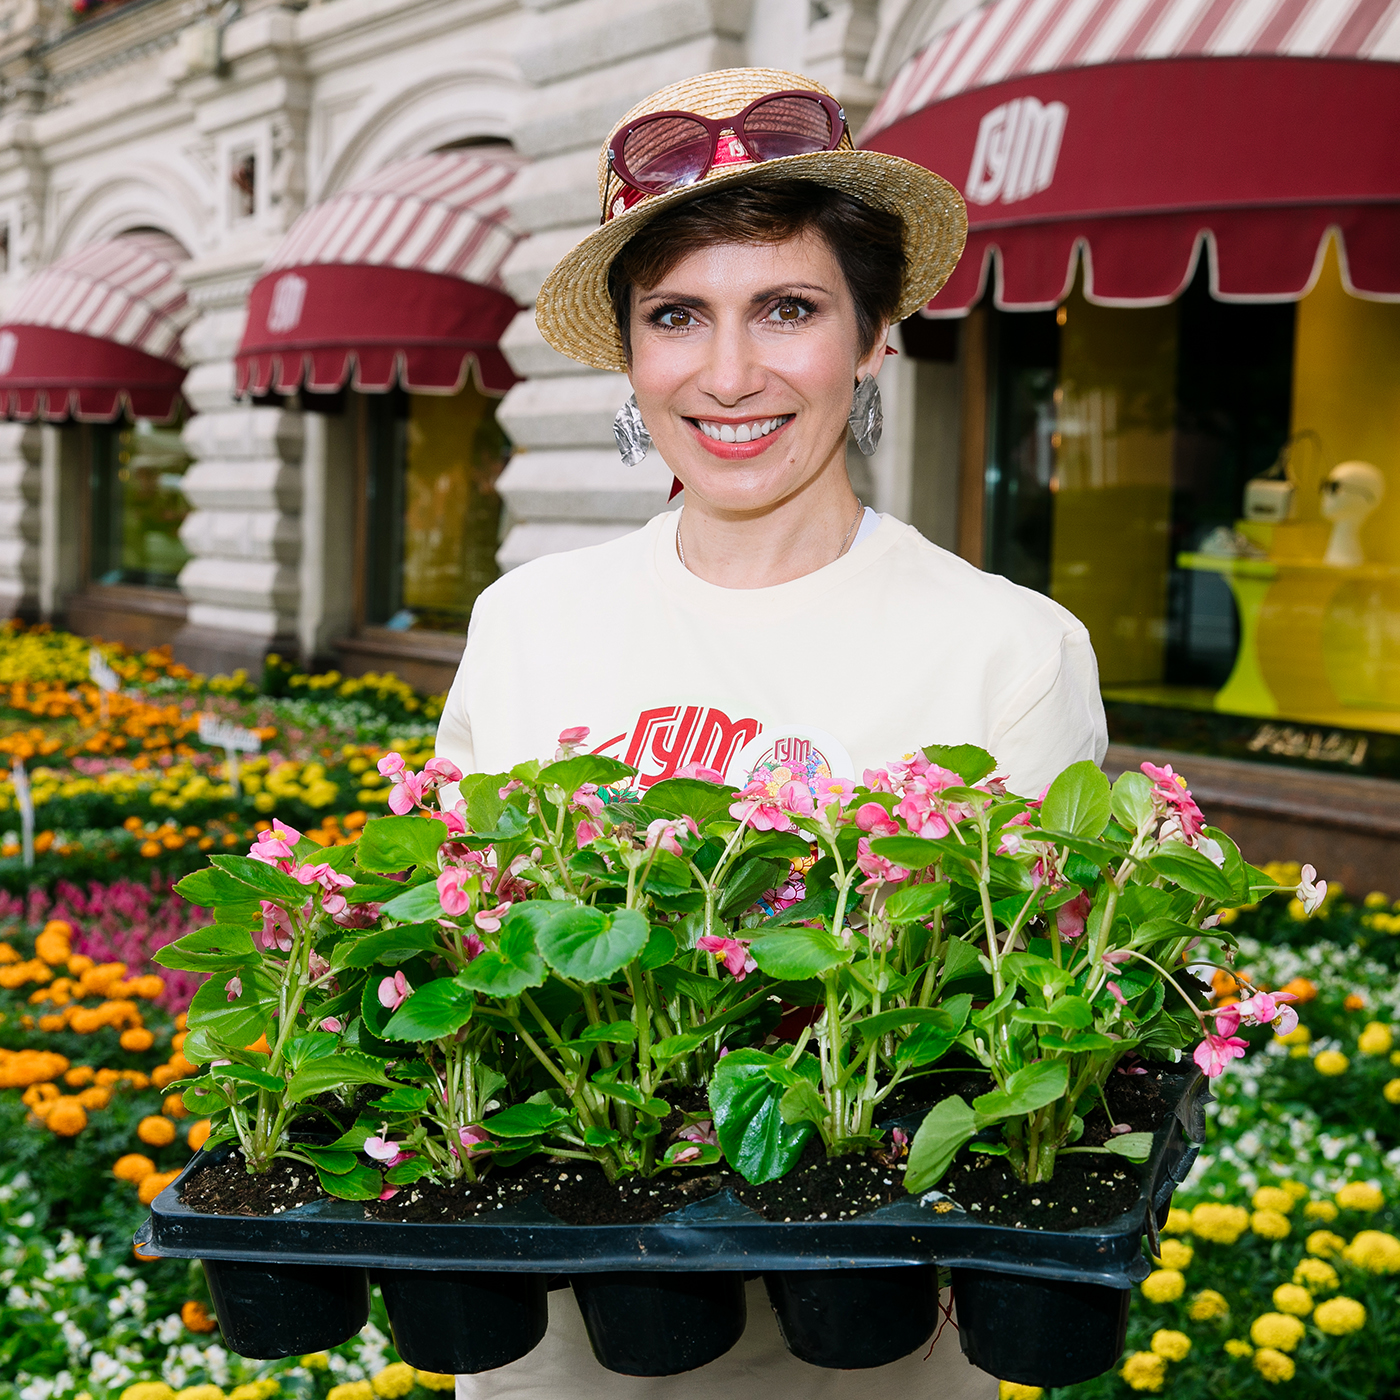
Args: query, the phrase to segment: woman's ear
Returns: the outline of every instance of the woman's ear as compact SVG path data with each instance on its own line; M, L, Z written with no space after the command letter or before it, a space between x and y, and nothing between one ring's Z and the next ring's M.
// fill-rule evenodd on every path
M885 360L890 331L890 323L886 321L881 323L871 350L857 365L856 376L857 382L866 377L877 375Z

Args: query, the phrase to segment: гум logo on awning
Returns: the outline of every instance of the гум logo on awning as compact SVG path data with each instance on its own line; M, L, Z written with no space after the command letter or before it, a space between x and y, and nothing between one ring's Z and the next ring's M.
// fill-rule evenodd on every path
M1062 102L1043 103L1029 96L1008 101L989 111L981 120L964 194L968 202L984 205L998 201L1011 204L1047 189L1053 179L1067 119L1067 106Z

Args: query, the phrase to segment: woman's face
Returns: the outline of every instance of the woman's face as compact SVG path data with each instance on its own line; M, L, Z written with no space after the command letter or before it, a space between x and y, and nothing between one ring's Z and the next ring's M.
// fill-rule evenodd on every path
M644 420L662 457L687 489L687 499L726 514L749 515L771 509L837 468L844 484L846 424L857 379L876 372L884 356L885 332L869 353L861 355L853 300L836 257L822 237L808 233L779 244L736 243L705 248L685 258L654 288L633 288L630 379Z

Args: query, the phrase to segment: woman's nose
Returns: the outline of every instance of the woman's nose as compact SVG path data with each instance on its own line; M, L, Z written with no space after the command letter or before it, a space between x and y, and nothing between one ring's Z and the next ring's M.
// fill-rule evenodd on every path
M767 375L745 325L720 323L707 341L705 361L696 386L723 405L732 407L763 389L766 385Z

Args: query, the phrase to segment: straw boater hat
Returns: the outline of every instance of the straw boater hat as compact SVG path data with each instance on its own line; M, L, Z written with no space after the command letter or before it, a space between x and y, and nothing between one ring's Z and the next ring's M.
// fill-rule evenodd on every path
M605 221L559 262L546 281L537 300L536 321L545 340L558 351L598 369L626 372L627 366L607 285L609 267L627 242L660 212L703 194L738 185L763 185L803 178L849 194L871 206L897 214L904 222L906 274L896 319L903 319L925 304L943 285L962 252L967 228L965 203L951 184L922 166L888 154L854 149L848 132L836 150L714 166L695 184L647 196L628 191L626 206L617 198L624 187L608 166L606 141L599 156L599 195ZM757 99L771 93L810 91L832 96L820 83L794 73L760 67L706 73L665 87L634 107L616 125L613 132L649 113L683 111L716 120L737 114ZM607 219L609 198L614 200L614 217Z

